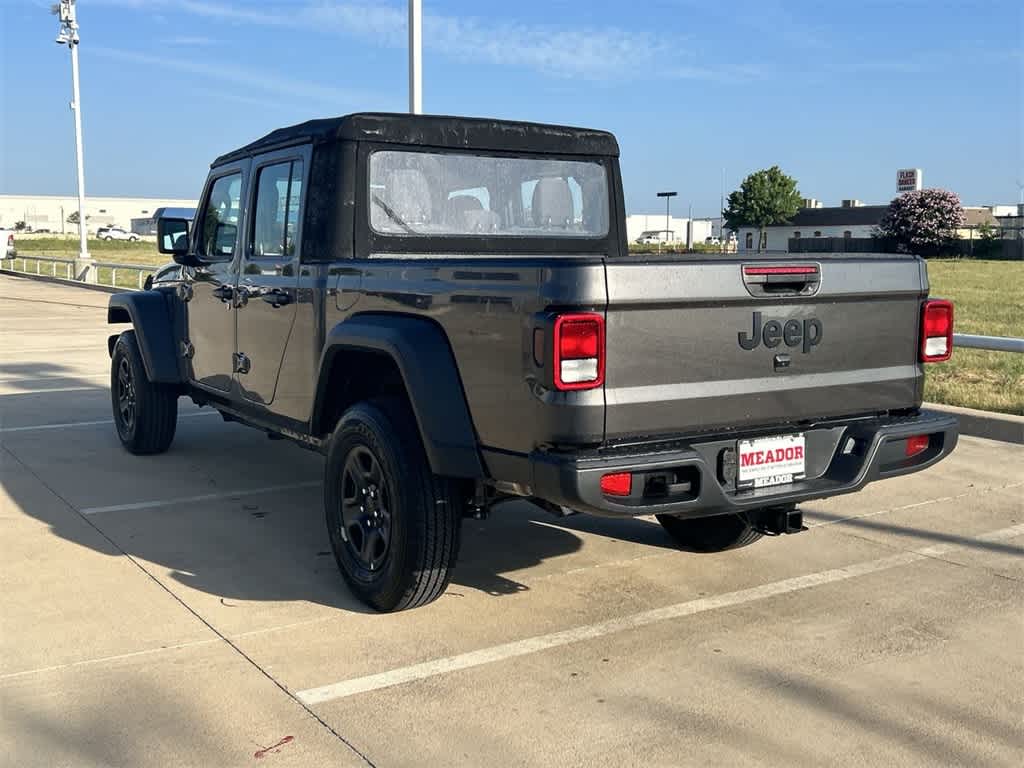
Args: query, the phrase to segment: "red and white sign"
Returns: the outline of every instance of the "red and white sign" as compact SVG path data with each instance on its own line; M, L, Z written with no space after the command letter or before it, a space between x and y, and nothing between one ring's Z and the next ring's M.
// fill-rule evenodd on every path
M738 456L739 462L737 487L742 488L753 487L757 488L790 483L805 477L805 438L803 434L797 434L750 440L742 440L738 442Z
M921 169L911 168L913 169L901 169L897 171L897 192L918 191L922 189L922 183L923 175Z

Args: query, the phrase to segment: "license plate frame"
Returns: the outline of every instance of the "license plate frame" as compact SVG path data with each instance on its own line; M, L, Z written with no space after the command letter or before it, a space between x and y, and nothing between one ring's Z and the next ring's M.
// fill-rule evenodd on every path
M737 458L736 486L738 490L769 488L793 483L806 477L806 441L804 432L738 440L736 444Z

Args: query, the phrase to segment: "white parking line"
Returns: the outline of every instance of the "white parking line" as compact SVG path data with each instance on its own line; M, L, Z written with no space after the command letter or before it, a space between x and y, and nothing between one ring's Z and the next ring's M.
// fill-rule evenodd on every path
M1005 485L987 488L975 489L951 496L935 498L891 508L887 508L859 514L830 519L820 520L816 522L806 522L809 529L838 524L845 522L923 507L939 503L954 501L970 496L1001 490L1013 489L1024 486L1024 481ZM813 512L808 512L806 520L813 520L817 514Z
M63 381L72 381L85 379L110 378L110 371L85 374L75 374L44 376L9 378L0 375L0 385L17 384L28 382Z
M171 645L103 657L82 660L61 664L9 673L0 675L0 680L6 680L36 674L58 671L82 666L122 660L150 654L179 650L219 642L220 638L210 638Z
M34 425L15 427L6 427L0 428L0 433L24 432L28 431L62 429L67 428L113 424L113 419L104 419L106 420L87 421L63 423ZM192 413L179 414L179 418L187 418L204 416L219 415L219 411L203 411Z
M941 556L964 547L957 544L941 544L909 551L870 561L797 577L710 597L693 600L606 621L530 638L343 681L297 692L296 697L307 705L313 705L530 654L643 627L651 624L735 606L870 574ZM1024 535L1024 523L973 537L975 541L994 542Z
M80 386L76 387L37 388L31 389L16 388L12 391L1 393L6 396L18 395L17 396L33 395L50 393L69 392L92 391L98 392L105 391L94 386ZM8 382L0 382L1 386Z
M107 506L85 508L78 510L82 515L89 515L110 512L145 510L181 504L255 495L259 494L319 486L322 482L318 480L288 484L206 494L188 497L154 500Z

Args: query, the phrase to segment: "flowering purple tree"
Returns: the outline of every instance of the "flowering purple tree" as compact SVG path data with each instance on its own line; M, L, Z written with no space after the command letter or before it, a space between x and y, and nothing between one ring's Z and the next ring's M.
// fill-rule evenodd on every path
M938 189L923 190L907 192L892 200L888 210L879 227L879 234L895 243L900 251L917 253L923 255L934 255L956 237L957 230L964 225L965 218L959 197L954 192Z

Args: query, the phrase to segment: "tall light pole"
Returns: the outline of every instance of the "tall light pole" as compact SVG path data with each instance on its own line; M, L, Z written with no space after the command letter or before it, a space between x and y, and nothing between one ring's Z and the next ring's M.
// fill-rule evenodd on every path
M677 196L677 191L667 191L665 192L659 192L655 194L660 198L665 198L666 202L666 243L668 240L670 229L670 198Z
M88 250L86 225L84 179L84 165L78 59L79 29L77 21L75 0L61 0L52 7L52 12L58 16L61 24L56 41L58 45L67 45L71 54L72 80L72 101L70 105L74 116L76 149L79 231L80 249L75 271L79 279L89 282L95 281L95 275Z
M409 66L409 113L414 114L422 114L422 5L421 0L409 0L408 9L409 17L408 21L409 39L408 44Z

